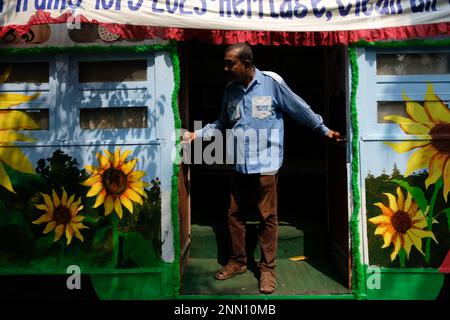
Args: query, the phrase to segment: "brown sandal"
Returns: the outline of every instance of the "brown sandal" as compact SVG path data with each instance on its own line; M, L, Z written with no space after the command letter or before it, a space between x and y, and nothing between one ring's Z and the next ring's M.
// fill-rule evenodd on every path
M260 281L260 292L262 293L269 294L275 291L277 287L277 283L276 276L271 272L261 272Z
M246 272L247 270L247 266L245 265L241 265L235 262L230 262L226 265L216 273L215 278L218 280L225 280L230 278L237 274L241 274Z

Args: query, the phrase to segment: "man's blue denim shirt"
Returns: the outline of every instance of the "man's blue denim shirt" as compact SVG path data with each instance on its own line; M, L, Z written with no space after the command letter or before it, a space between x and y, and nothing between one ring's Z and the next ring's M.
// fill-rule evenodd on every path
M283 161L284 131L283 112L287 113L300 124L312 130L325 135L329 129L324 124L321 116L313 112L309 105L289 88L280 76L272 72L261 71L255 68L255 76L246 89L241 82L232 82L225 88L221 114L215 122L208 124L201 129L196 131L197 136L205 140L210 140L212 136L219 134L217 130L226 131L227 151L227 163L233 163L236 172L248 174L258 173L263 174L270 174L276 172L281 166Z

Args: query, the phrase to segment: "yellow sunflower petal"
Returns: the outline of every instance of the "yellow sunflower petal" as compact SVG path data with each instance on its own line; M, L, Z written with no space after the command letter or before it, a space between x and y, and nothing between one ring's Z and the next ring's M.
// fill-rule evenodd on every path
M422 236L418 235L422 232L424 232L423 230L413 229L409 229L407 232L414 246L424 255L424 253L422 250Z
M82 235L79 230L80 229L73 228L73 230L75 237L77 237L82 243L84 240L84 239Z
M101 181L102 177L98 175L94 175L92 176L81 183L82 185L87 186L92 186L98 182Z
M448 159L446 163L443 171L444 183L443 193L445 201L447 202L448 194L450 191L450 159Z
M425 185L427 189L432 184L436 183L436 182L442 175L444 170L444 166L446 162L449 158L448 155L437 153L430 159L429 166L429 174L426 180L425 181Z
M407 196L404 207L404 211L407 212L408 212L411 206L412 201L412 197L410 193L408 191Z
M111 163L115 162L114 161L114 157L113 155L109 150L105 149L103 150L106 155Z
M391 261L394 261L401 247L401 240L399 236L397 236L394 241L394 249L392 253L391 254Z
M0 130L26 130L39 129L40 127L36 122L29 117L26 113L22 111L12 110L5 110L0 112Z
M63 187L63 193L61 199L61 205L66 206L67 198L68 197L67 193Z
M128 185L130 185L130 187L135 188L143 188L149 186L150 184L146 182L142 181L135 181L137 182L132 182Z
M140 195L145 197L146 195L144 188L131 187L131 184L130 186L131 188L139 194L140 194Z
M86 195L86 197L90 197L95 196L100 193L100 192L104 187L102 182L100 180L93 185Z
M429 127L433 127L432 122L432 120L428 117L426 112L424 108L419 104L416 102L410 101L406 103L406 111L411 118L418 123L424 124L425 125Z
M393 234L394 233L388 232L386 232L383 236L384 243L382 247L383 248L384 248L388 247L391 243L392 238Z
M430 84L428 87L425 100L424 105L425 110L430 118L433 119L433 122L439 122L450 123L450 111L448 108L435 93L433 90L433 86Z
M391 216L393 215L392 209L388 207L386 207L383 203L380 202L373 204L381 209L383 214L390 217Z
M391 222L391 218L388 216L384 215L380 215L369 219L370 222L374 224L390 224Z
M379 225L376 229L374 233L374 235L382 235L389 230L388 226L386 225Z
M55 242L61 239L62 235L63 235L65 230L65 225L63 224L58 225L55 229L55 235L54 242Z
M144 176L147 174L143 171L139 171L137 170L132 172L128 175L128 181L135 182L139 180Z
M407 177L417 170L428 167L430 160L435 153L435 149L430 145L427 146L416 151L411 155L409 159L407 164L407 168L404 175Z
M78 215L74 217L70 220L73 222L78 223L84 220L85 217L81 215Z
M54 209L54 207L51 199L49 195L41 193L41 195L43 198L45 203L49 210L49 211L53 211Z
M83 167L89 172L89 173L94 174L94 175L98 173L98 168L92 165L87 165Z
M70 224L68 224L67 226L66 224L65 232L65 236L66 234L67 241L66 245L70 245L71 242L73 237L73 230Z
M0 161L0 185L4 187L9 191L13 193L16 193L13 188L11 181L6 171Z
M4 131L0 130L0 143L4 144L9 145L8 142L25 141L34 141L36 140L32 138L16 132L14 131Z
M134 168L137 162L137 159L133 159L128 162L124 163L121 167L121 169L125 174L129 174Z
M72 194L68 200L66 202L66 207L69 207L69 209L72 204L75 197L75 194Z
M95 203L93 206L93 208L97 208L98 207L105 202L105 200L107 193L105 189L103 189L97 196Z
M139 205L143 205L143 201L139 194L137 193L133 190L129 188L122 194L126 197L132 201L141 204Z
M60 200L56 192L54 191L56 190L52 190L52 194L53 202L55 208L59 206L60 204Z
M419 210L418 209L418 204L414 201L412 201L411 205L408 211L407 212L410 217L413 218Z
M409 256L412 245L412 239L410 238L409 233L406 233L404 237L404 242L405 240L404 246L403 246L406 252L408 260L409 258Z
M424 216L421 212L417 212L419 213L412 219L411 224L413 228L418 228L422 229L426 227L428 224L425 217Z
M390 115L383 118L386 120L390 120L397 123L405 133L410 134L416 134L420 135L424 134L428 134L430 130L430 128L423 124L415 122L414 120L405 117L394 115Z
M114 200L114 209L120 219L122 219L123 213L121 202L119 197L116 197Z
M12 65L11 63L2 75L0 75L0 84L6 82L10 75L12 70Z
M38 224L50 222L52 219L52 214L47 213L43 215L37 219L33 221L32 220L32 224Z
M40 96L40 93L36 93L32 95L27 95L15 93L1 93L0 96L0 109L3 109L8 108L22 104L28 102L37 98Z
M81 197L75 202L73 202L69 208L69 210L71 213L71 215L72 217L76 215L77 209L80 206L81 202Z
M48 207L44 204L35 204L35 206L37 209L49 212L49 211Z
M418 229L413 228L409 230L419 238L423 238L428 237L432 238L436 243L438 243L437 238L436 240L434 233L431 231L429 231Z
M122 194L120 197L120 201L128 210L132 215L133 213L133 205L131 201L125 196Z
M113 209L114 201L112 196L108 195L105 200L104 204L105 212L105 216L109 215L112 211Z
M403 142L399 142L401 143L393 142L385 142L385 144L389 145L394 151L398 153L402 153L407 152L415 148L422 147L427 145L431 143L431 141L407 141Z
M128 156L132 153L132 150L126 150L121 154L120 159L120 164L123 164L126 160Z
M401 187L397 187L397 196L398 194L397 201L397 206L399 211L403 211L404 209L404 197L403 193L400 188Z
M89 228L81 223L77 223L71 222L72 227L75 231L75 229L81 230L82 229L87 229Z
M394 213L398 211L397 200L396 202L395 196L389 193L383 193L384 195L388 197L389 201L389 206Z
M121 148L119 147L118 146L115 150L114 154L114 158L113 165L114 167L118 167L120 163L120 152Z
M46 234L54 230L56 225L56 221L50 221L46 226L43 232L45 234Z
M14 147L8 148L0 148L0 158L3 162L17 171L26 173L35 174L33 166L27 156L18 148Z
M100 167L103 169L108 169L110 166L110 162L108 158L99 153L96 154Z

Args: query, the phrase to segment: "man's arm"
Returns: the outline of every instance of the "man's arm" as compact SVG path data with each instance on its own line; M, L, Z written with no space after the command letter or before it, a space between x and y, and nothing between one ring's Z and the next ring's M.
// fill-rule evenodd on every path
M185 132L183 135L183 143L189 143L193 140L197 138L203 138L206 140L210 140L214 134L215 130L222 130L225 126L227 120L226 105L226 98L227 94L225 91L224 98L222 104L222 109L219 118L215 121L206 125L201 129L190 132Z
M339 132L331 130L323 123L323 119L320 115L315 113L307 103L290 89L284 81L278 75L278 80L276 77L272 77L275 81L275 90L277 94L277 98L280 108L300 124L327 137L337 141L341 141Z

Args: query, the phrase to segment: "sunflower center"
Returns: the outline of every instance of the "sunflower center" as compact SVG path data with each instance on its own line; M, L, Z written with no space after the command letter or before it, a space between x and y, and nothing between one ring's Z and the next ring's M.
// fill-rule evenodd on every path
M391 221L392 225L397 232L400 233L405 234L411 227L412 223L411 219L408 214L408 213L402 211L398 211L391 217Z
M123 193L127 188L127 175L122 172L121 170L114 168L109 168L103 173L102 182L108 193L109 194L113 194L118 195Z
M56 221L57 225L62 224L67 224L71 221L70 213L69 209L66 206L60 205L55 208L53 213L54 215L54 220Z
M450 135L450 123L445 123L447 124L439 124L430 130L430 132L432 139L432 143L433 147L439 151L441 153L443 153L450 154L450 141L448 138Z

